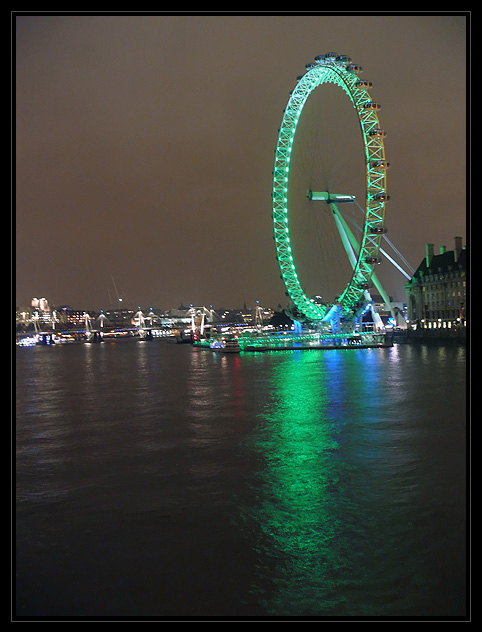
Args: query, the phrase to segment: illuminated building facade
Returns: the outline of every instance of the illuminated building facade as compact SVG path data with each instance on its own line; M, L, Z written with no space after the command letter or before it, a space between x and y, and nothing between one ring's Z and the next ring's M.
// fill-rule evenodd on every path
M426 255L418 267L410 281L405 285L407 300L407 314L410 326L414 328L427 328L431 329L464 327L466 323L467 294L466 273L466 262L467 252L461 237L454 237L454 250L448 251L445 246L441 246L439 254L434 254L434 244L426 244Z
M86 314L93 318L95 317L96 313L91 311L89 313L85 310L74 310L67 306L62 306L56 313L58 321L62 326L83 328L85 325L85 320Z
M31 307L45 312L50 310L49 303L48 305L48 300L44 297L39 299L34 297L31 301Z

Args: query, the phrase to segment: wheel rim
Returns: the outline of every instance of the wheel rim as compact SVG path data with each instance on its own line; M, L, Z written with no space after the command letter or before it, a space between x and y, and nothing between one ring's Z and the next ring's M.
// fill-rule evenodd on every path
M331 306L317 304L306 295L299 280L292 252L289 225L288 195L290 184L290 167L291 153L298 123L307 100L312 92L324 84L334 83L345 92L353 104L358 117L364 145L366 182L364 223L358 256L350 278L338 301L344 311L350 311L363 301L364 293L369 285L374 266L378 263L380 241L385 229L385 205L388 200L386 193L386 168L384 141L385 133L381 127L378 115L379 105L373 102L368 91L371 83L359 79L360 69L346 57L330 54L315 58L315 62L307 65L305 74L299 78L286 106L278 136L273 173L273 226L279 266L287 294L304 318L311 321L323 320Z

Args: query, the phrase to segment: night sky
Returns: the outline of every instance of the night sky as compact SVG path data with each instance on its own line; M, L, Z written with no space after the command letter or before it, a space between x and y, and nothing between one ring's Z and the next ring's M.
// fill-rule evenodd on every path
M14 15L16 33L15 65L16 98L16 305L28 305L32 297L46 297L51 305L69 304L73 309L107 309L116 290L132 306L169 308L192 304L234 307L288 303L275 256L271 214L272 169L278 130L289 95L306 64L317 55L332 51L348 55L365 69L362 78L373 82L372 97L382 105L380 120L387 133L385 148L390 163L386 220L390 239L416 268L424 255L426 241L453 249L453 236L466 237L466 17L453 15L399 16L275 16L147 16L47 16ZM403 275L384 270L386 289L396 300L405 300Z

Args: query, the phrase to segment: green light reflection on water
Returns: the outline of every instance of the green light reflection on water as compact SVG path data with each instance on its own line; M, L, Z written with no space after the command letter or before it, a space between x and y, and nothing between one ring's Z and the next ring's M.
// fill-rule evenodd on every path
M315 355L305 352L295 352L277 365L271 376L271 398L261 416L254 449L264 462L257 481L257 514L254 518L260 528L259 551L264 560L271 558L269 569L260 569L261 576L265 571L270 578L266 584L260 576L257 586L269 586L261 600L269 613L291 615L323 614L337 602L333 594L340 580L340 574L348 572L344 540L339 538L342 516L335 510L342 486L337 456L340 436L339 417L330 415L330 403L328 366Z
M250 464L244 498L239 507L242 521L255 555L250 597L253 606L272 616L391 616L450 612L462 589L456 588L456 599L441 582L460 581L460 558L452 558L443 544L456 540L451 527L454 520L459 533L463 518L457 493L449 486L441 487L440 468L449 469L460 480L460 468L448 452L439 450L433 440L454 440L460 453L461 434L451 415L446 415L439 399L451 410L456 410L453 397L440 397L440 384L446 384L448 374L444 362L434 363L437 351L429 350L430 358L424 359L424 350L406 348L316 352L304 351L282 352L270 363L263 386L263 403L255 426L244 441L243 451ZM450 571L454 559L458 570Z

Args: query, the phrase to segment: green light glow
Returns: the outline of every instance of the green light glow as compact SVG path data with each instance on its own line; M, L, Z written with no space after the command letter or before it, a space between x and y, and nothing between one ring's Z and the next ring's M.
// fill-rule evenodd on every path
M306 102L312 91L326 83L332 83L340 87L352 102L358 118L365 148L366 170L366 201L365 224L357 260L351 277L339 300L346 312L363 298L363 287L369 282L378 253L382 233L372 230L384 228L386 193L386 164L383 138L386 133L381 129L378 117L379 105L373 102L368 92L369 82L360 82L357 73L357 66L331 56L317 59L315 63L310 64L292 92L285 110L278 137L273 173L273 223L278 262L287 293L297 308L308 320L318 321L323 319L330 307L316 304L308 298L301 286L291 254L289 234L289 209L287 205L287 193L289 188L290 154L298 122Z
M372 347L385 346L385 335L372 332L346 333L317 333L272 332L272 334L240 331L237 335L240 349L244 351L296 349L323 348L352 348L368 346ZM195 347L210 348L210 340L201 339L195 343Z
M274 579L272 586L264 579L257 583L266 586L265 606L268 613L296 615L313 614L313 593L315 586L318 598L330 590L330 572L344 561L337 538L341 525L333 510L338 485L336 461L333 456L338 450L338 430L326 413L329 401L328 384L320 365L311 354L300 354L298 358L282 359L271 376L271 397L261 417L255 445L251 446L255 453L262 455L265 466L260 472L254 491L259 499L254 518L259 529L259 548L272 555L276 570L269 573ZM316 614L321 614L323 606L320 602Z

